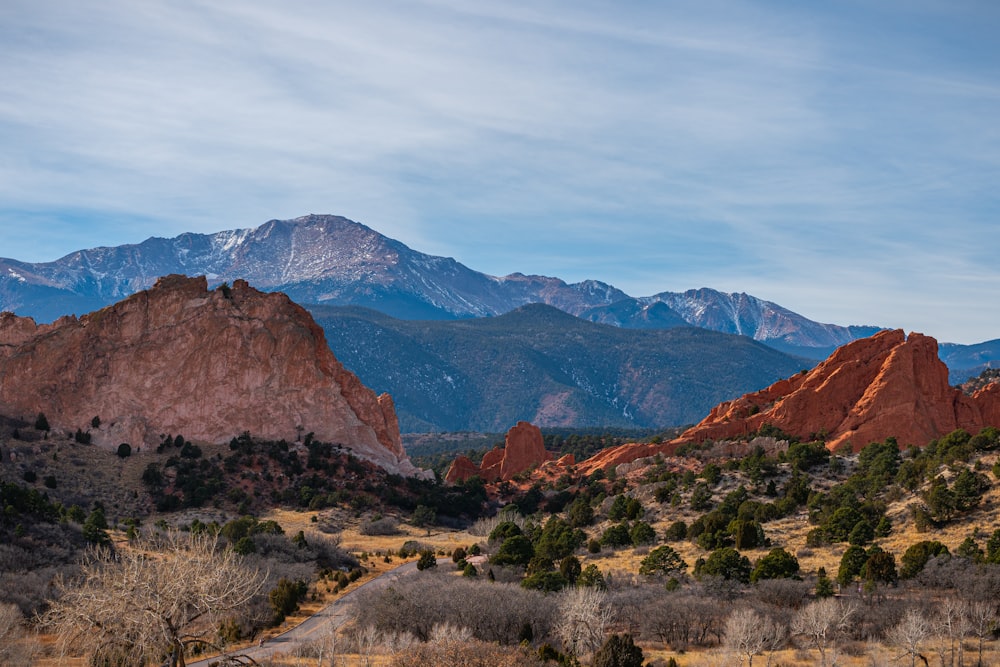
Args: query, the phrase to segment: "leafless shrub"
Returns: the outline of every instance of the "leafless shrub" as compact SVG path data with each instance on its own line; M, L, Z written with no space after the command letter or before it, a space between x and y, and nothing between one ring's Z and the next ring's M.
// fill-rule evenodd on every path
M718 601L723 601L730 602L740 597L745 587L744 585L734 579L726 579L720 576L704 575L700 580L696 588L700 596L712 598Z
M811 587L807 582L784 578L778 579L768 579L759 581L754 588L755 597L763 604L780 609L790 610L799 609L807 599Z
M490 583L483 576L475 580L454 577L442 572L425 571L419 575L399 581L384 589L361 594L355 607L356 623L361 627L370 625L383 632L391 631L412 633L420 641L429 641L435 624L449 623L455 626L468 628L476 639L504 644L516 644L528 633L537 640L550 635L555 615L555 597L524 589L517 585Z
M0 575L0 601L17 605L23 614L28 618L42 612L47 605L47 600L55 596L56 592L53 587L55 581L61 578L72 578L78 573L78 565L63 565L20 572L8 572Z
M904 599L887 598L875 601L856 598L859 602L850 632L853 639L861 641L878 640L885 638L887 631L901 620L909 605Z
M363 521L359 527L359 531L362 535L371 536L387 536L399 534L399 523L394 517L383 517L376 519Z
M656 600L664 597L663 587L658 586L640 585L638 586L619 586L609 592L608 601L609 606L614 610L614 621L618 630L623 630L638 637L642 630L647 610Z
M324 534L335 535L339 535L342 530L341 526L331 514L323 513L318 516L316 524L317 529Z
M279 564L290 564L301 563L332 569L357 566L358 562L353 556L341 549L339 536L330 536L311 532L305 535L305 545L293 543L286 535L260 534L252 536L257 556Z
M935 589L948 590L957 588L963 579L977 569L975 564L966 559L955 556L948 555L930 557L916 578L921 587Z
M429 639L430 642L464 642L473 638L471 630L465 627L455 625L449 622L435 624L432 628Z
M992 602L995 606L1000 600L1000 565L994 564L984 564L964 571L956 583L956 587L961 598L970 601L983 601Z
M418 640L411 634L407 632L393 632L392 631L381 634L381 645L386 653L393 655L405 650L417 643Z
M32 663L33 659L39 648L35 639L26 632L24 626L24 618L16 605L10 604L0 604L0 664L11 667L26 667Z
M476 640L467 641L447 641L428 644L418 644L394 656L390 663L391 667L426 667L432 665L436 667L541 667L542 663L532 652L522 647L505 647Z
M474 536L481 537L486 537L502 522L510 521L516 524L519 528L523 529L525 525L525 518L519 514L516 509L511 508L502 510L492 517L488 517L477 520L469 529L469 533Z
M677 650L685 650L692 645L707 646L714 636L717 641L721 636L725 610L710 600L686 593L678 592L670 595L660 595L652 600L643 610L642 636L655 638Z
M334 667L338 664L339 650L344 642L341 636L339 627L331 623L324 626L313 640L303 643L295 653L299 657L315 659L317 667Z

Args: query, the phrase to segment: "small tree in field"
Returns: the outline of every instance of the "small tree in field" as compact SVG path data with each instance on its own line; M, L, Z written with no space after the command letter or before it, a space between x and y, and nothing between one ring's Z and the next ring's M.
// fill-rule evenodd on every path
M827 650L834 641L837 634L848 629L851 619L856 609L853 603L844 603L829 596L812 602L801 609L793 619L791 629L794 634L802 636L808 645L818 650L820 654L820 667L827 667Z
M419 505L415 508L410 520L414 526L419 527L426 528L428 537L431 535L431 529L437 518L435 510L429 506L423 505Z
M238 614L262 589L264 578L258 571L245 568L241 557L229 549L219 548L213 536L170 533L160 542L142 540L115 552L102 548L90 551L77 582L60 582L61 596L52 602L43 622L58 636L63 653L86 653L92 664L143 664L167 655L166 665L184 667L187 650L194 646L215 646L220 621Z
M421 551L419 557L417 565L418 570L424 570L437 567L437 562L435 553L430 549Z
M668 575L685 572L688 566L675 549L667 545L663 545L651 551L643 560L640 565L639 573L643 575L652 575L661 574Z
M910 667L915 667L917 658L923 659L921 652L922 646L929 636L931 631L930 624L924 615L917 610L909 609L898 624L890 629L886 637L889 642L902 650L906 656L910 657Z
M777 649L783 643L785 636L784 628L780 626L767 616L759 614L751 609L737 609L726 620L724 632L724 644L731 651L737 655L741 665L746 657L747 667L753 667L753 661L755 656Z

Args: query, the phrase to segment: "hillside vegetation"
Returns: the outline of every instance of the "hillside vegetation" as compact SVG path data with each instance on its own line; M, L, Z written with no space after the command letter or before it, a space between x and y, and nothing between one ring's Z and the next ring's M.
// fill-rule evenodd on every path
M534 304L497 317L452 321L403 321L361 308L311 307L314 318L323 327L334 354L370 388L393 395L402 432L449 431L502 431L521 419L543 426L658 428L683 425L699 421L716 404L770 384L816 363L787 355L747 338L688 327L665 330L630 330L586 322L549 306Z
M256 601L226 622L228 642L248 641L295 607L293 600L343 589L367 569L419 555L422 572L395 587L391 599L372 592L332 649L360 664L378 654L385 664L405 665L430 651L483 651L483 665L544 663L604 665L607 653L641 651L648 660L687 665L748 663L752 657L788 665L883 664L899 658L967 665L995 662L997 603L1000 598L1000 523L997 519L1000 432L993 428L974 435L958 431L920 448L900 452L892 439L870 445L859 454L831 453L820 443L791 442L776 432L743 446L743 456L720 460L712 442L671 457L653 457L579 479L570 471L555 480L527 474L487 489L475 480L457 488L389 476L322 443L267 443L244 437L218 448L165 436L159 450L119 455L80 442L72 435L8 420L3 438L3 598L26 614L44 613L58 592L47 584L57 572L73 578L86 545L111 544L117 551L180 527L187 535L210 534L269 574ZM820 639L813 624L820 611L838 619ZM215 635L200 651L221 645Z

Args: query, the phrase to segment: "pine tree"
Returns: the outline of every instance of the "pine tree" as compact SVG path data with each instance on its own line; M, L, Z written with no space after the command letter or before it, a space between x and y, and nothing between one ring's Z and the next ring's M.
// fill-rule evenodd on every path
M595 654L592 663L593 667L642 667L644 657L641 648L635 646L632 636L628 634L621 635L615 634L610 636Z

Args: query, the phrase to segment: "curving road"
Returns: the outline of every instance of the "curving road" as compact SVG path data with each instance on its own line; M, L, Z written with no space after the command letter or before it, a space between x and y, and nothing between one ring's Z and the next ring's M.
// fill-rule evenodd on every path
M300 645L318 638L331 627L338 628L345 624L351 617L351 606L360 592L375 590L386 587L400 578L411 574L417 571L416 562L412 561L399 566L361 585L337 599L321 610L293 628L269 639L259 646L253 646L234 651L228 655L249 657L256 661L270 657L276 654L289 654ZM207 667L221 660L222 656L216 656L193 662L187 662L188 667Z

